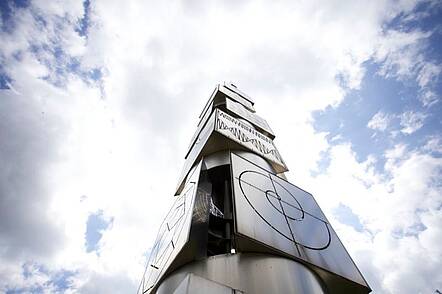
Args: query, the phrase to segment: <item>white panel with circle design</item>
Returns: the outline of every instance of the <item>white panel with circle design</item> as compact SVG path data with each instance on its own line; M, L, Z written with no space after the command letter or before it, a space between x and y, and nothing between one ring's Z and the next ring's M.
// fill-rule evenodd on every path
M236 228L236 232L239 236L243 236L256 241L255 244L265 244L260 251L269 246L279 251L346 278L362 285L367 285L365 281L311 194L299 188L274 174L231 152Z

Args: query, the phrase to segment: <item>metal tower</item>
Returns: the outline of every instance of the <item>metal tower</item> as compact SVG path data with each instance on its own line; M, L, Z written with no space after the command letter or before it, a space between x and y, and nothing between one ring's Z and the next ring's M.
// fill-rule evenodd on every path
M369 287L311 194L288 182L284 174L288 169L273 142L275 135L265 120L256 114L251 98L231 84L224 84L216 87L200 115L197 128L187 152L185 164L176 189L175 202L162 223L137 293L177 294L192 293L230 294L235 293L258 294L281 293L357 293L370 293Z

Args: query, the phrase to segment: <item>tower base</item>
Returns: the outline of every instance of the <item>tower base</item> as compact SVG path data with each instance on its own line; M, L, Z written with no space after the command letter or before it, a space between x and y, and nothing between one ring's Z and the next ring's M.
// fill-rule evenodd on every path
M304 294L311 293L324 294L325 292L319 279L312 271L302 264L287 258L280 257L261 254L245 253L238 253L213 256L205 260L189 263L169 274L161 283L156 293L159 294L188 294L186 293L199 294L207 293L216 294L234 294L250 293L257 294L280 293Z

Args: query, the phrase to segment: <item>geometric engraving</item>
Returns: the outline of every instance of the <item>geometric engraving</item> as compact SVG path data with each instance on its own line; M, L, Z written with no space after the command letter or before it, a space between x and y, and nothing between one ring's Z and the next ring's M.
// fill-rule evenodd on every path
M267 252L272 254L280 252L306 262L314 266L327 271L329 278L333 279L333 275L344 277L361 285L368 286L365 281L312 195L274 174L270 171L243 157L231 152L231 164L233 184L233 193L235 216L235 232L238 236L237 240L238 248L244 252ZM318 269L317 274L324 273Z
M137 293L150 293L167 270L188 241L195 195L201 168L201 162L194 167L190 173L187 181L181 194L177 196L171 208L161 224L145 270L141 284Z
M151 275L155 275L154 271L159 271L164 268L165 265L170 258L172 254L180 234L183 228L184 222L186 200L188 193L193 189L189 187L189 190L185 191L182 195L178 196L171 209L160 227L155 244L151 252L151 260L149 260L149 266L153 268ZM150 282L150 277L148 277L147 282L152 284L148 288L156 283L156 279Z
M309 212L304 210L301 204L294 195L277 180L272 174L255 171L242 171L238 178L239 184L242 194L253 209L271 228L285 238L308 249L315 250L322 250L328 247L331 241L331 236L327 221L321 219ZM325 238L317 238L315 243L311 244L304 244L296 239L294 234L295 226L302 226L304 221L310 218L315 221L317 226L323 226L322 234L325 234ZM254 203L258 197L267 199L267 205L273 208L273 212L284 218L289 234L286 233L287 231L280 230L277 223L272 223L272 219L266 219L263 211L259 211L259 205ZM247 192L246 185L253 188L251 193ZM269 189L262 188L271 186ZM265 210L270 211L267 206ZM319 243L322 239L323 243ZM270 183L265 183L266 180Z
M278 172L283 172L288 170L281 156L274 145L272 140L255 129L250 125L216 108L216 114L215 130L234 141L260 155L272 162L278 170Z

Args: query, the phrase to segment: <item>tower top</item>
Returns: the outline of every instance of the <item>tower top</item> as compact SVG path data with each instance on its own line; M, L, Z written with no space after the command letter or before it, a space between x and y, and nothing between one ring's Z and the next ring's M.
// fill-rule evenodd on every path
M230 83L224 83L216 86L199 116L199 121L185 156L186 161L176 191L176 196L180 193L186 178L191 168L205 155L219 151L233 149L250 151L262 157L270 163L276 173L282 173L289 170L288 169L273 142L275 135L265 119L256 114L254 107L254 103L249 96Z

